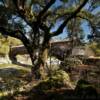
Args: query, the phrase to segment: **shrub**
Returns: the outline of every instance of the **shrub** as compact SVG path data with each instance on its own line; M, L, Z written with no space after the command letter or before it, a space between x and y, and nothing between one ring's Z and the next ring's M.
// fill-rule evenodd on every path
M51 76L46 79L42 81L37 85L36 84L35 89L40 90L44 90L42 91L48 90L54 88L68 87L72 88L71 82L69 76L65 71L59 70L51 74Z
M63 70L68 71L69 71L70 68L74 68L77 67L77 66L82 64L82 61L79 59L75 57L76 58L71 57L70 58L66 58L61 64L60 66Z

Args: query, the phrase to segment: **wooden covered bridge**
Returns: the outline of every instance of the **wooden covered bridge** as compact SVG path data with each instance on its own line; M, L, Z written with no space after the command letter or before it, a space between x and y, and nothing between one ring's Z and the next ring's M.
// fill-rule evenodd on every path
M63 40L65 41L60 41L50 42L51 45L50 46L49 55L53 56L59 59L60 60L64 60L64 57L67 57L68 55L77 56L77 55L88 56L88 57L91 56L95 56L94 52L89 48L87 47L81 47L83 46L78 47L80 46L72 48L72 41L68 40ZM20 46L15 46L11 47L9 54L9 57L11 61L17 61L16 57L17 55L21 55L28 54L28 53L26 49L23 45L18 45Z
M72 46L71 45L71 41L59 41L55 42L51 42L50 44L51 44L50 48L49 53L51 56L54 56L61 60L63 60L65 55L69 54L70 50ZM20 46L12 46L10 49L9 53L9 57L11 61L17 61L16 57L17 55L21 55L28 54L28 53L26 49L23 45L18 45Z

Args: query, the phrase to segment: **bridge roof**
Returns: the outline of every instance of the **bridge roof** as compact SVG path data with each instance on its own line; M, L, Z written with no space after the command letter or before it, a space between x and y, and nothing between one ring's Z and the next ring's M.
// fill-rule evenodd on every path
M72 41L69 39L66 39L62 40L53 40L55 41L51 40L50 43L59 43L68 42Z

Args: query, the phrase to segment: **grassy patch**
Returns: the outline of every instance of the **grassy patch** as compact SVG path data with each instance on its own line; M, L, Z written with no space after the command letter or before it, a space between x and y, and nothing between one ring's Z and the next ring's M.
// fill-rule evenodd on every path
M17 92L21 90L19 89L24 86L26 83L26 82L23 77L23 75L25 75L30 72L31 68L27 67L20 66L12 64L0 64L0 83L1 81L0 85L0 100L1 100L1 97L8 95L9 93L12 94L12 92L16 92L17 90Z
M0 69L5 68L13 68L21 70L25 70L29 72L31 69L31 67L25 67L17 65L11 64L0 64Z

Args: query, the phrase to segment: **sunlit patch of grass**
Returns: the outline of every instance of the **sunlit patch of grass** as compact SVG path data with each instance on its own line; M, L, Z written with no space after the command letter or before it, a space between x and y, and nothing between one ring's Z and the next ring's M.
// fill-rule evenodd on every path
M22 75L30 72L27 70L19 69L19 73L23 74Z
M0 64L0 69L5 68L12 68L25 70L29 72L31 69L31 67L25 67L13 64Z
M7 64L3 63L5 64L0 64L0 68L6 67L13 66L13 64Z
M7 94L6 90L5 92L3 91L4 92L0 92L0 99L4 96L8 95Z
M24 75L30 72L31 68L27 67L29 68L25 68L25 67L12 64L0 64L0 69L1 73L0 71L1 85L3 87L0 87L0 100L4 97L8 95L10 94L8 93L12 94L12 92L15 93L13 92L17 92L21 90L22 90L22 88L26 83L27 82L23 79L23 75ZM14 72L12 71L11 70L14 70ZM7 70L7 72L4 71ZM10 71L12 72L10 73L9 74Z
M0 77L4 79L5 80L11 79L11 81L14 77L15 79L29 73L31 70L30 68L26 68L21 66L10 64L0 64Z

